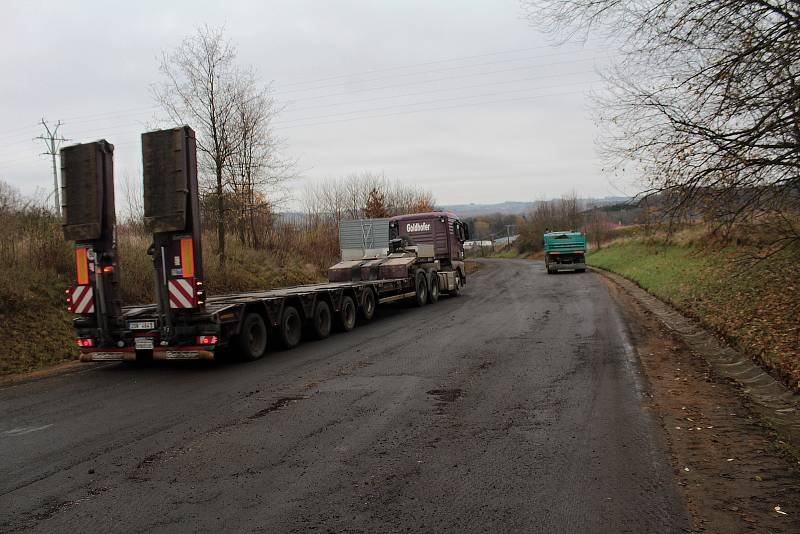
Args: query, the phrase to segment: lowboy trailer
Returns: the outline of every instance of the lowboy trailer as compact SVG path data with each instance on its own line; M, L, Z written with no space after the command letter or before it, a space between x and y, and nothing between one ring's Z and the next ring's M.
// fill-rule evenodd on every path
M367 322L374 317L378 304L411 299L419 306L437 302L441 293L457 296L466 282L463 258L463 242L468 236L467 228L452 213L436 212L397 217L390 220L391 238L387 253L341 262L328 271L330 282L216 296L206 295L203 277L195 137L191 127L176 128L142 134L145 223L154 236L147 253L153 258L155 303L141 306L123 306L119 297L115 215L113 195L113 146L105 141L69 146L61 150L65 238L75 241L76 284L66 292L68 309L75 314L74 325L82 361L118 361L215 359L224 353L255 361L266 353L269 339L276 338L284 348L294 348L305 337L323 339L337 327L344 332L354 329L358 317Z

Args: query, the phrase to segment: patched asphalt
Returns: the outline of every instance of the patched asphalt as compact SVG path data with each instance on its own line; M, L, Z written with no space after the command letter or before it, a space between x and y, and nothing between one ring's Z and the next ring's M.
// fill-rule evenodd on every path
M487 262L462 295L422 308L387 306L371 324L247 364L109 365L0 388L0 531L162 532L233 531L296 532L680 532L689 528L689 518L667 459L661 428L641 403L646 387L622 317L596 273L547 275L539 262L504 260Z

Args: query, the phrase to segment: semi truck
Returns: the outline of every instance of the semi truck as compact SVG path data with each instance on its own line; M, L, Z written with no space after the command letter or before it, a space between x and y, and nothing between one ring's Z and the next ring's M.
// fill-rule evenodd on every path
M153 258L154 303L126 306L120 298L114 199L113 145L104 140L65 147L60 151L65 239L75 242L76 283L66 291L67 308L72 314L81 361L214 360L228 354L248 361L263 357L271 339L290 350L306 338L324 339L335 330L351 331L359 320L370 321L379 305L406 300L420 306L437 302L441 293L457 297L466 283L463 243L468 237L467 227L451 212L437 212L403 215L389 220L391 238L384 251L342 261L328 269L329 282L221 295L207 294L204 280L195 134L189 126L142 133L145 225L152 234L152 243L145 252Z
M580 232L571 230L565 231L544 232L544 239L545 266L548 274L553 274L560 271L571 270L578 272L585 272L586 266L585 262L586 242L586 237Z

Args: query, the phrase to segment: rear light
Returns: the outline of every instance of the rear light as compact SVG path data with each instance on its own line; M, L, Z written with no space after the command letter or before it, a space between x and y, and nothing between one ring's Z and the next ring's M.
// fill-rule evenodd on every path
M213 335L209 336L208 334L204 336L199 336L195 339L198 345L213 345L217 344L218 340L218 336Z
M203 282L199 280L195 280L195 291L196 305L201 306L205 304L205 292L203 288Z
M78 338L76 341L78 347L86 348L89 347L93 347L95 344L95 340L92 338Z

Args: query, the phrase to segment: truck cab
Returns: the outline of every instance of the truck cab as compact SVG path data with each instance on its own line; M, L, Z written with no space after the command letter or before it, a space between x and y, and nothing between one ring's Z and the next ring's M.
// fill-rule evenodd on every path
M457 272L462 287L466 282L466 271L464 265L464 241L469 239L469 232L466 224L460 221L452 212L428 212L422 213L396 216L389 219L389 241L399 238L411 245L418 247L419 253L430 255L431 259L439 262L442 270L451 270Z
M571 231L557 231L544 233L544 242L545 264L548 274L553 274L563 270L573 270L577 272L584 272L586 268L585 259L586 245L587 245L585 236L581 232L569 230Z

